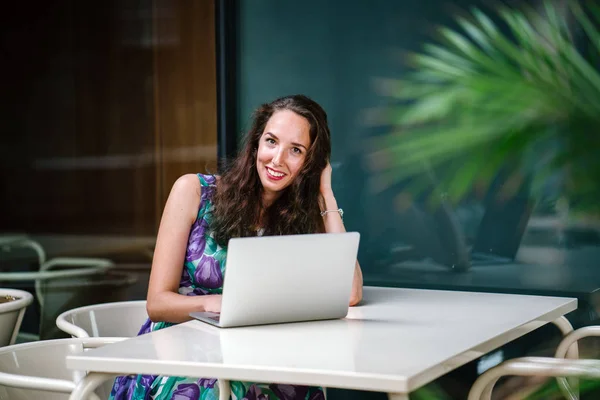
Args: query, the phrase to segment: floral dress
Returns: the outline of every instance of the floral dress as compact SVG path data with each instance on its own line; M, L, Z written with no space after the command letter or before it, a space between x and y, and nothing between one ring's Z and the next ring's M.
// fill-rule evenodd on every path
M198 174L202 189L198 216L191 229L188 241L183 270L178 292L183 295L192 296L222 293L223 279L225 270L227 249L217 244L209 228L211 219L212 198L216 182L215 176ZM216 379L145 375L121 376L116 378L110 395L109 400L174 400L219 399L219 389ZM304 386L230 381L232 398L238 400L324 400L322 388ZM174 324L164 322L152 322L148 319L142 326L138 335L155 331Z

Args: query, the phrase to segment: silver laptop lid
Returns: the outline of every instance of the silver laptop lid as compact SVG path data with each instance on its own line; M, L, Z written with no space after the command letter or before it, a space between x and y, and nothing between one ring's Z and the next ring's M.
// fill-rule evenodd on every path
M229 241L220 320L221 327L326 319L343 318L347 313L360 237L358 232L257 237L249 238L234 238Z

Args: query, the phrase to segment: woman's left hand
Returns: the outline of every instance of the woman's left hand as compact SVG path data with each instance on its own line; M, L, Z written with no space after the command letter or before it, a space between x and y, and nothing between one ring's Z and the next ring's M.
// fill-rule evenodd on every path
M332 172L332 168L329 162L328 162L321 175L320 184L320 194L324 196L324 195L329 194L332 192L331 181Z

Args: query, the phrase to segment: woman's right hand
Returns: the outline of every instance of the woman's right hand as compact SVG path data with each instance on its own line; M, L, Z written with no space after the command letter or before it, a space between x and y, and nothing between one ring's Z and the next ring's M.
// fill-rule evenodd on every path
M204 311L208 312L219 313L220 313L221 309L221 307L222 295L214 294L216 295L206 295L202 296L204 301Z

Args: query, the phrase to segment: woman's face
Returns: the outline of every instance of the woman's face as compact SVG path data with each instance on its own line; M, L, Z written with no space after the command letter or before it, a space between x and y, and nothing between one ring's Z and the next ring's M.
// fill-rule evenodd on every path
M294 180L303 166L310 143L310 125L307 119L289 110L282 110L274 113L268 121L260 138L257 152L256 167L266 196L266 200L270 202L274 200L282 190L289 186Z

